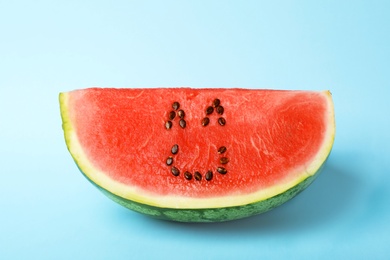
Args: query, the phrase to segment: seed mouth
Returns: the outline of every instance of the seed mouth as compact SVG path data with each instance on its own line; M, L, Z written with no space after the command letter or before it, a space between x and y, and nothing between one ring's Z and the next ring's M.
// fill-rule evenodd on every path
M217 172L224 175L228 172L227 171L224 167L217 167Z
M171 153L175 155L176 153L177 155L178 151L179 148L177 144L173 145L171 149Z
M220 163L223 164L227 164L229 161L230 160L226 157L222 157L221 159L220 157Z
M166 163L169 167L171 165L173 164L173 159L171 156L167 158Z
M193 174L188 171L187 170L184 174L185 179L189 180L193 180L192 179L193 176L191 175Z
M207 171L205 175L205 179L208 181L211 181L213 177L213 173L210 169L209 171Z
M195 180L200 181L202 180L202 176L200 172L196 171L194 174Z
M221 146L218 150L218 154L222 154L226 152L227 148L225 146Z
M167 130L171 129L173 124L172 125L172 121L167 121L165 124L165 126Z
M166 160L166 165L171 166L170 171L172 175L176 177L180 176L181 170L185 173L183 174L184 178L188 181L194 180L197 182L201 182L205 179L209 183L213 178L215 173L211 170L207 170L204 174L197 170L192 173L189 169L180 169L177 165L177 161L175 158L180 150L178 144L174 144L170 149L171 155L168 156ZM226 166L230 161L226 154L227 150L226 146L222 146L217 149L216 153L220 156L217 157L219 158L217 162L221 165L215 168L215 172L222 175L226 175L228 171L227 172Z
M176 176L176 177L180 175L180 170L177 168L173 166L171 169L171 173L175 176Z

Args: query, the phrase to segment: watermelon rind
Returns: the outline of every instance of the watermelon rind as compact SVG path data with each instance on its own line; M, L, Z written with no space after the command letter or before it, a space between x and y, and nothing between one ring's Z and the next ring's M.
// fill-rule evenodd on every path
M98 185L91 181L94 185L110 199L123 206L134 211L159 219L182 222L222 222L245 218L266 212L281 205L296 196L312 183L322 169L322 167L316 174L307 178L295 186L282 193L267 199L255 202L249 204L231 207L193 209L189 208L184 209L170 208L164 208L152 206L140 203L120 197Z

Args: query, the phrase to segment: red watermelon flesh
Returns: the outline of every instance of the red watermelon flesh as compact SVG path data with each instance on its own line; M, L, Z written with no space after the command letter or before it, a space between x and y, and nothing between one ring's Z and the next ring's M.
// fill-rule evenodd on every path
M84 174L96 184L121 197L143 203L160 207L193 208L235 206L238 198L239 203L249 203L254 201L245 201L245 195L252 200L257 200L251 194L263 194L264 198L283 192L310 176L315 174L328 155L332 146L334 137L334 122L333 107L330 92L232 89L202 89L180 88L145 89L113 89L93 88L74 91L62 94L62 106L65 134L70 151ZM224 108L222 115L217 113L216 108L210 115L206 115L206 109L213 104L214 99L220 99L220 107ZM184 110L185 128L180 126L178 110ZM166 125L171 111L175 112L171 128L167 130ZM174 176L171 171L172 165L181 171L179 176ZM179 148L178 154L172 154L171 147L176 144ZM206 180L206 171L213 171L213 179ZM210 120L208 126L202 126L202 120L207 116ZM172 107L173 102L178 102L181 107L175 111ZM223 174L217 172L217 167L224 167L227 172ZM218 154L218 148L226 146L226 153ZM192 180L187 180L184 174L187 170L192 176ZM194 172L200 172L201 180L195 180ZM169 167L166 161L170 156L174 161ZM218 121L222 117L226 121L222 126ZM225 165L220 162L223 157L228 161Z

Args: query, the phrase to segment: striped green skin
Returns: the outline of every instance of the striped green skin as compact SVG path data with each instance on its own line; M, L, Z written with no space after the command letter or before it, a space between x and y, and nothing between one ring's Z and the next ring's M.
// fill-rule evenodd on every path
M234 220L251 216L266 212L286 202L294 197L311 184L320 173L325 163L325 162L314 175L307 178L295 186L284 192L273 197L260 201L245 205L230 207L216 208L194 209L161 208L143 204L120 197L103 188L92 181L80 170L89 181L108 197L119 204L127 208L140 213L159 219L181 222L220 222Z

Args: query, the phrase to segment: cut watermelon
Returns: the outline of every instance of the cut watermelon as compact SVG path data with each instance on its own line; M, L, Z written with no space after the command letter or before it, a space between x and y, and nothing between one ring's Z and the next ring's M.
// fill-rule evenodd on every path
M187 222L206 222L238 219L267 211L289 200L310 184L324 164L332 148L335 132L333 103L330 92L232 89L202 89L180 88L145 89L116 89L90 88L60 94L61 115L67 147L82 173L107 196L125 207L157 218Z

